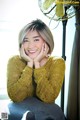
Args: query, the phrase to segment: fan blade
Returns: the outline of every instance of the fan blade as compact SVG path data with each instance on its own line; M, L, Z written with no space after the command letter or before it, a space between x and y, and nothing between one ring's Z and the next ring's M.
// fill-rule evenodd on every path
M59 3L57 3L56 6L56 16L61 17L63 17L65 13L63 4ZM60 1L61 0L59 0L59 1Z
M56 0L45 0L43 4L43 7L46 11L50 6L50 5Z

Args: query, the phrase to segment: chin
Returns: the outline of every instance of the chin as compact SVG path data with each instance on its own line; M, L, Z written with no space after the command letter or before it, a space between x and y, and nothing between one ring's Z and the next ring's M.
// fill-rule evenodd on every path
M35 59L40 53L38 50L37 52L32 54L28 54L28 55L31 59Z
M31 59L35 59L39 54L40 53L36 53L34 54L29 54L29 56Z
M37 56L29 56L31 59L35 59Z

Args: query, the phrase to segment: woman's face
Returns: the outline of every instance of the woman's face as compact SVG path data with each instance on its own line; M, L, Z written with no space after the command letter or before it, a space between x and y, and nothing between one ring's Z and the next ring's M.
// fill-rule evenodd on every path
M42 47L45 42L41 37L37 31L35 30L33 31L29 31L27 32L25 37L23 41L23 46L26 54L32 59L36 58L39 54L41 51Z

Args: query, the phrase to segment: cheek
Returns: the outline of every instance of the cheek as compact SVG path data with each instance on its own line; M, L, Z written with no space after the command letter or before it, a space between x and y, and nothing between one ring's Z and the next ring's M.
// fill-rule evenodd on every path
M37 46L39 51L41 51L42 47L42 43L40 46L40 44Z
M45 42L43 41L39 43L38 46L41 50L42 48L42 47Z
M25 43L23 43L23 47L26 48L28 48L28 45Z

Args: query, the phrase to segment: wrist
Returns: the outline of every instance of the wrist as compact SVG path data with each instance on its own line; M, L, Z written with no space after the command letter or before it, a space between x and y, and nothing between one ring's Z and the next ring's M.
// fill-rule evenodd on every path
M34 64L35 68L40 68L40 62L36 61L34 61Z
M33 61L29 62L27 62L27 66L29 66L29 67L33 68Z

